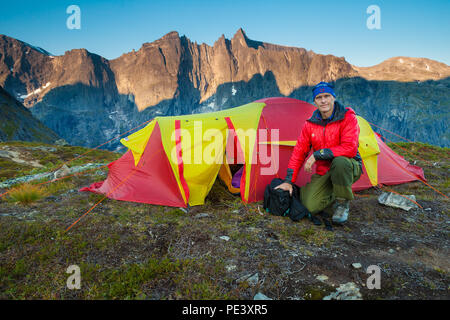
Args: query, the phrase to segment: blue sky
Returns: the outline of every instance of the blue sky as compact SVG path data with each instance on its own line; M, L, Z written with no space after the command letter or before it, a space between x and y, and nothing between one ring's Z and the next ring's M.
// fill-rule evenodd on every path
M2 1L0 16L0 34L4 34L43 48L55 55L62 55L65 51L77 48L85 48L108 59L113 59L133 49L138 50L144 42L151 42L171 31L177 31L194 42L212 45L223 34L229 39L242 27L250 39L288 46L300 47L319 53L345 57L347 61L358 66L369 66L377 64L390 57L399 56L424 57L450 64L450 25L448 17L450 10L450 1L378 0L339 1L263 0L224 0L220 1L208 0L140 1L136 0L118 1L53 0L49 1ZM81 30L69 30L66 26L67 15L66 8L70 5L78 5L81 10ZM369 30L365 24L370 15L366 11L370 5L377 5L381 12L381 30Z

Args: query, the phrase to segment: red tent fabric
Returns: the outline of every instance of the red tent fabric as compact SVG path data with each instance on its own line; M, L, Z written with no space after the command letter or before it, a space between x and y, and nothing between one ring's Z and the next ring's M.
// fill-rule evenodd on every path
M136 167L132 153L129 149L122 157L108 165L109 171L106 181L93 183L90 187L83 188L79 191L89 191L97 193L106 194L109 198L119 200L170 206L179 207L184 207L185 204L175 180L173 172L168 160L165 156L161 140L161 132L158 124L156 124L154 129L143 154L141 160Z
M426 180L422 168L414 165L412 165L401 156L397 154L383 142L379 135L375 133L376 138L380 149L380 153L378 156L378 183L384 185L394 185L420 180ZM351 188L356 191L367 189L371 186L363 166L363 175Z

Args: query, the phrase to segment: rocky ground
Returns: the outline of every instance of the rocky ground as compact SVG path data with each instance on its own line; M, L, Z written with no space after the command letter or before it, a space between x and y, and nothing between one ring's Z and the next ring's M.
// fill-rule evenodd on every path
M414 194L422 207L408 211L378 204L378 196L387 190L373 189L358 193L351 205L350 220L343 226L333 226L333 231L327 231L323 225L317 226L307 219L294 223L288 218L273 216L264 212L261 202L245 205L217 180L204 205L191 208L187 213L175 208L111 200L99 195L77 191L82 187L106 177L106 168L95 169L45 185L46 197L27 205L14 202L7 194L0 199L0 299L245 299L264 298L287 300L332 299L449 299L449 200L420 182L387 187L404 195ZM0 183L22 176L47 172L89 150L77 147L40 145L29 143L0 143ZM445 195L449 195L449 150L421 144L401 144L409 153L392 145L394 150L424 168L429 183ZM95 151L71 163L69 167L112 161L120 155L105 151ZM81 274L81 289L69 290L66 285L69 275L66 271L70 265L79 265ZM371 273L366 273L370 265L380 269L380 289L369 289ZM69 231L64 230L96 204L98 204ZM40 162L19 163L1 154Z

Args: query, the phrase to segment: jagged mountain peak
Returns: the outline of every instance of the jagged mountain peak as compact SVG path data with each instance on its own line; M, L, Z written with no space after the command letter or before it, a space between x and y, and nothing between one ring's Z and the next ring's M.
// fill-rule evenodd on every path
M233 35L233 40L234 38L239 39L241 38L247 40L245 39L249 39L248 38L245 32L242 28L239 28L236 32L234 36Z
M291 47L275 44L265 42L251 39L247 36L246 32L241 28L239 28L231 40L231 43L236 46L238 44L243 47L256 49L257 51L261 47L267 50L277 51L286 50L286 49L291 50L291 49L296 50L307 51L303 48L295 47Z
M176 39L180 38L179 33L176 31L172 31L168 33L161 38L159 39L161 40L165 40Z
M176 31L171 31L160 38L152 42L144 42L140 50L142 49L170 45L174 43L179 43L181 38L178 32Z
M238 43L245 47L248 47L248 40L249 40L242 28L240 28L235 34L232 39L231 38L232 43Z
M227 42L228 41L229 41L225 36L223 33L215 42L213 45L213 47L221 46L225 46Z
M238 43L242 46L257 49L259 47L264 45L263 42L252 40L248 38L245 32L242 28L239 28L231 40L231 42L235 44Z

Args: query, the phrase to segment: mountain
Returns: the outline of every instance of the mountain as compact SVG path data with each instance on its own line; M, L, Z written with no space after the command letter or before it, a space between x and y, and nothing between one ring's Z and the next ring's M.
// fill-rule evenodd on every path
M321 80L335 83L339 100L353 108L368 120L409 139L444 146L450 146L450 137L446 125L450 108L449 88L450 66L429 59L400 57L389 59L376 66L363 68L351 65L342 57L317 54L306 49L276 45L249 39L243 30L239 29L230 41L222 35L212 46L193 42L174 31L151 43L144 43L139 50L126 53L115 59L109 60L83 49L71 50L60 56L52 56L46 51L15 39L0 35L0 85L25 104L36 117L70 143L92 147L100 144L156 116L186 114L212 111L241 105L264 97L277 96L287 96L311 102L311 87ZM119 145L114 141L107 146L112 150Z
M363 78L370 80L395 81L416 81L437 80L450 77L450 67L443 63L436 61L424 58L400 57L395 57L386 60L379 64L371 67L362 67L352 66Z
M179 94L186 94L186 90L192 92L189 96L197 98L200 105L209 100L206 105L213 106L210 102L215 101L214 97L222 85L247 84L257 76L261 76L268 85L273 88L273 94L289 95L298 87L315 84L324 76L331 81L343 76L351 77L358 75L343 58L319 55L301 48L292 48L273 45L248 39L241 28L230 41L223 36L215 42L212 47L205 44L200 45L193 43L184 36L180 37L177 32L172 32L152 43L145 43L138 52L131 52L111 61L111 66L116 76L119 93L124 94L132 94L139 110L155 105L164 100L171 99Z
M0 86L0 142L16 140L41 142L48 143L53 143L59 139L58 135L44 125L38 120L32 116L31 112L2 88Z

